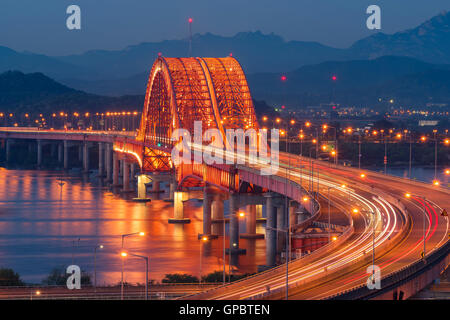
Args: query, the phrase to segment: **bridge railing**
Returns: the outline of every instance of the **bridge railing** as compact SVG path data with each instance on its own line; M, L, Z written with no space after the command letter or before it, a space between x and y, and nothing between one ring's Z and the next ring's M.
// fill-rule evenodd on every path
M348 299L369 299L393 289L401 283L412 279L425 272L432 267L441 262L444 261L445 267L449 265L450 242L448 239L445 244L437 249L432 253L426 256L425 260L420 260L412 263L394 272L390 273L381 279L381 289L372 290L368 288L366 284L363 284L347 290L341 293L324 298L327 299L333 300Z

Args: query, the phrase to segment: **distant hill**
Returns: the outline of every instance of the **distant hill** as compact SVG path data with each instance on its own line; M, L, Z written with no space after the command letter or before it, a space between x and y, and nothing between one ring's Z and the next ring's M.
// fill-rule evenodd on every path
M254 97L265 100L270 103L289 103L295 105L316 105L333 101L343 104L361 106L376 105L378 98L397 98L406 103L422 104L430 98L448 100L450 96L450 88L442 78L450 69L450 65L436 65L423 62L412 58L404 57L387 56L372 60L360 60L339 62L335 61L302 67L292 72L286 73L287 81L282 84L279 73L266 73L249 75L248 80L251 91ZM337 76L337 81L332 80L333 75ZM414 100L410 101L409 96L415 96Z
M355 42L349 49L350 55L356 58L367 59L371 59L387 55L407 56L428 62L438 64L450 64L450 12L444 12L423 23L417 27L412 29L388 35L383 33L378 33Z
M31 111L54 112L59 110L72 111L80 111L89 110L90 112L110 110L141 110L143 102L143 96L124 96L116 98L110 97L106 97L90 94L67 87L55 81L41 73L37 73L25 74L19 71L9 71L4 73L0 74L0 109L2 112L21 111Z

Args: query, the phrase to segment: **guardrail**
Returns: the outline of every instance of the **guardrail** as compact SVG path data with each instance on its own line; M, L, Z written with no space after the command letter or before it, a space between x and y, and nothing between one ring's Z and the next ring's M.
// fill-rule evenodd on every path
M409 281L417 277L445 259L449 258L450 248L450 241L447 240L446 244L442 246L426 257L426 260L420 260L412 263L406 266L401 269L391 273L381 279L382 288L378 289L370 290L365 284L345 291L339 294L333 295L326 298L330 300L365 299L373 298L395 288L404 282ZM444 265L448 266L448 261L446 261Z

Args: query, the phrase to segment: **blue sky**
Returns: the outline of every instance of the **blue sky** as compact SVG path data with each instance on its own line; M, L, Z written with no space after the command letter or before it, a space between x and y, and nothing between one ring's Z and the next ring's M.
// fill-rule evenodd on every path
M370 0L207 0L168 0L162 1L146 0L0 0L0 45L7 46L20 51L29 51L53 55L62 55L82 52L93 49L121 49L127 46L141 42L183 38L187 36L187 17L194 17L193 33L210 33L229 36L241 31L253 31L260 30L265 33L276 33L288 40L316 41L336 47L347 47L355 41L376 31L367 30L365 26L366 15L365 10L369 4L378 4L382 10L382 32L391 33L414 27L444 10L450 10L450 0L388 0L384 1ZM80 5L82 12L82 31L68 31L65 22L67 17L66 8L71 4Z

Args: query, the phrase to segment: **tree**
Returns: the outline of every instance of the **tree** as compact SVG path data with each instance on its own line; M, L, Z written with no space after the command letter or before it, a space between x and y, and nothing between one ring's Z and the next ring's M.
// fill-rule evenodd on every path
M0 286L20 286L24 285L23 281L20 279L20 275L12 270L14 269L4 268L0 268Z
M187 274L166 274L164 280L163 278L162 283L194 283L199 282L199 279L197 277Z
M53 269L47 277L42 280L42 283L46 285L54 285L59 286L66 285L67 281L67 280L70 275L66 273L64 267L58 267ZM81 285L91 285L91 281L90 276L89 274L83 271L81 273Z

